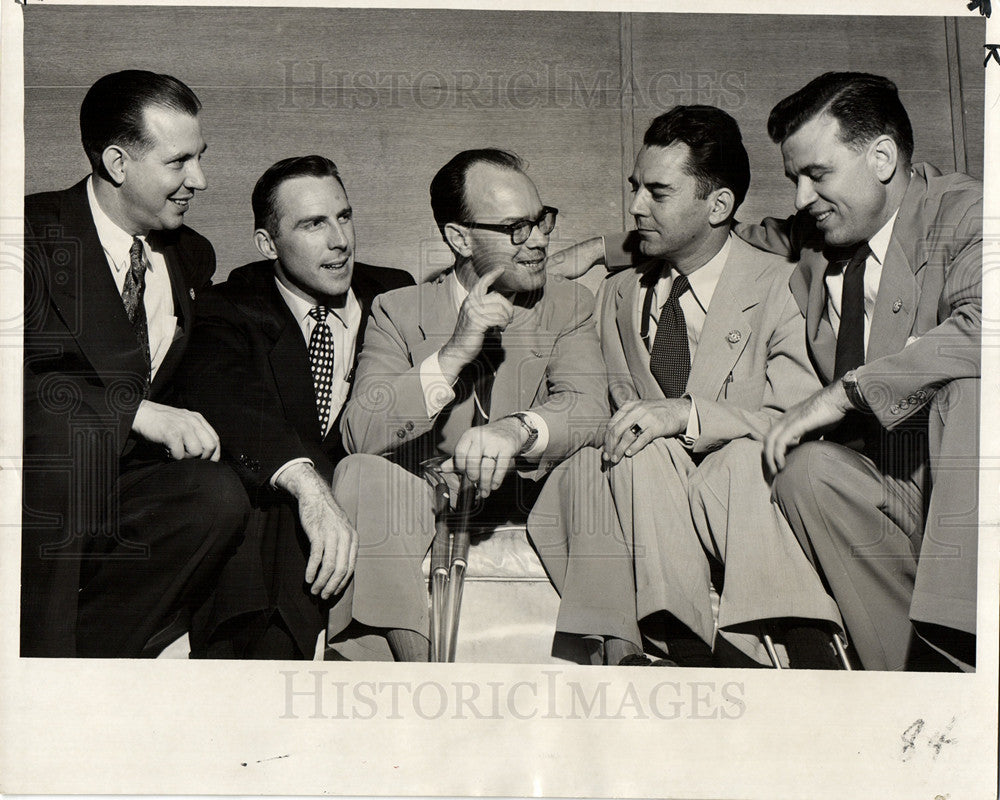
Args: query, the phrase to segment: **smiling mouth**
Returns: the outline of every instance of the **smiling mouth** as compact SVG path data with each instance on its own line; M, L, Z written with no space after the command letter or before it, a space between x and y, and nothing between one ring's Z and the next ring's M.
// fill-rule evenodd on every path
M335 262L329 262L321 264L320 266L322 269L334 271L342 269L346 267L349 260L345 259L346 260Z
M175 204L179 209L185 210L188 208L191 197L185 198L170 198L171 202Z
M530 271L540 271L544 266L546 259L543 257L535 260L524 260L516 262L520 265L525 267Z
M827 210L820 213L812 215L818 224L828 219L833 214L833 210Z

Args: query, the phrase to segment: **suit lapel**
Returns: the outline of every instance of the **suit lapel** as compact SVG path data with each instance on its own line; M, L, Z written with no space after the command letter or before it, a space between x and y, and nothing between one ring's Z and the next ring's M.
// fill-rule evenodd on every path
M58 274L48 276L50 293L57 310L97 374L113 379L125 376L145 375L145 358L140 353L137 338L130 324L97 233L90 210L84 181L71 188L65 197L61 218L65 222L61 236L77 239L78 253L71 254L77 261L76 273L61 281Z
M829 382L833 376L836 351L836 338L832 326L825 317L827 298L825 275L831 261L827 253L821 249L805 249L801 255L799 265L790 282L791 287L801 309L804 307L807 340L811 355L824 381ZM808 287L804 304L801 295L803 285ZM834 261L845 260L837 255L832 257Z
M285 417L307 441L320 442L324 437L319 424L307 345L298 324L278 291L270 270L255 277L257 285L255 289L259 299L262 329L273 343L268 358Z
M499 365L491 396L491 419L496 420L513 412L528 408L532 404L545 377L555 344L557 333L551 329L543 298L533 308L516 311L514 319L502 335L503 359Z
M760 288L757 284L759 266L750 247L734 236L729 255L712 297L700 336L687 385L688 392L694 395L716 399L724 388L726 380L747 344L752 331L750 311L760 302Z
M915 274L926 265L928 258L926 248L922 247L924 239L919 200L926 195L926 181L919 173L912 177L898 212L886 254L873 313L866 356L866 362L901 351L912 329L917 311L918 288Z
M637 321L640 315L645 292L655 283L659 275L660 262L653 262L645 273L638 274L637 279L627 281L620 285L616 302L616 322L629 371L640 399L663 399L663 392L651 372L649 366L650 354L641 338Z

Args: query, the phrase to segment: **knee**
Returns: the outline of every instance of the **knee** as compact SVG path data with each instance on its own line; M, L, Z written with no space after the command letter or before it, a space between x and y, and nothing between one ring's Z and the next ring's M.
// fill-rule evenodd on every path
M359 453L348 455L341 459L335 466L333 481L334 485L350 482L362 481L377 472L384 472L393 465L383 457L370 454Z
M834 457L835 451L845 449L837 445L821 441L810 441L796 447L788 453L785 466L775 477L773 483L773 497L783 509L797 506L804 498L813 496L818 488L825 486L836 486L843 474L843 463Z
M196 497L197 507L203 509L211 509L219 527L234 528L242 531L251 511L251 504L246 490L234 471L226 463L190 459L180 462L187 468L189 484Z

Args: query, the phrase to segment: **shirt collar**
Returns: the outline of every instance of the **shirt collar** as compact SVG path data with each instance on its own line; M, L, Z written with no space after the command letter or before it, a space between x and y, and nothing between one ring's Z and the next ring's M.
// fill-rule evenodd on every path
M300 327L304 325L309 317L309 312L316 304L298 296L292 292L275 277L274 280L278 290ZM352 320L356 317L360 317L360 306L352 290L349 287L343 308L329 307L328 322L332 318L337 319L345 329L349 327Z
M93 175L87 179L87 194L92 217L102 246L116 271L128 268L130 264L130 253L133 237L119 226L104 212L99 203L93 187ZM144 236L139 236L145 247L149 247ZM147 270L152 268L151 262L147 258Z
M881 229L870 239L868 243L873 255L880 264L883 264L891 238L893 227L898 215L898 208Z
M730 233L720 250L705 264L687 276L691 291L702 308L707 309L710 303L729 256L732 234ZM671 268L670 272L675 276L680 273Z

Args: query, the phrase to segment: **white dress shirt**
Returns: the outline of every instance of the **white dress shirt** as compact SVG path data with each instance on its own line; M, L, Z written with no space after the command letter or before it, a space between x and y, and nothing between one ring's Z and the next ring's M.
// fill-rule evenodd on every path
M890 219L868 242L871 252L866 261L864 276L864 346L867 353L873 311L879 288L884 261L891 237L893 227L898 214L898 209ZM833 328L835 334L839 334L845 263L835 269L829 268L824 278L827 294L827 301L824 315Z
M349 289L346 296L344 307L339 309L330 306L326 321L332 335L334 350L334 363L331 390L331 406L325 435L337 420L350 390L350 373L354 363L362 310L353 290ZM275 278L275 283L280 294L297 322L307 347L317 322L308 313L316 304L297 296ZM277 469L269 481L273 487L281 473L293 464L304 463L313 465L312 460L304 457L290 460Z
M727 261L731 247L730 235L717 254L702 266L687 276L691 288L679 297L679 303L684 314L691 361L693 362L710 303ZM658 326L658 319L669 296L672 285L679 273L673 267L664 269L654 288L654 298L650 308L647 347L651 352ZM695 398L684 394L692 401L686 432L678 437L686 447L693 447L700 433L700 425ZM640 292L636 313L637 317L641 316L645 299ZM638 319L640 331L642 320Z
M151 379L154 377L173 341L177 326L169 273L164 256L151 248L145 236L138 236L142 241L148 265L145 275L145 286L143 301L146 314L151 363ZM125 281L130 268L130 253L133 237L110 219L100 206L93 188L93 176L87 180L87 194L91 212L97 232L119 294L123 291Z
M425 359L420 366L420 376L428 418L432 419L451 403L455 399L454 382L449 382L441 372L437 351ZM538 432L538 437L531 447L521 453L524 458L537 460L542 456L548 444L549 434L547 425L541 416L529 410L524 411L530 423ZM452 295L456 310L460 310L468 292L459 281L456 273L453 271L444 278Z

